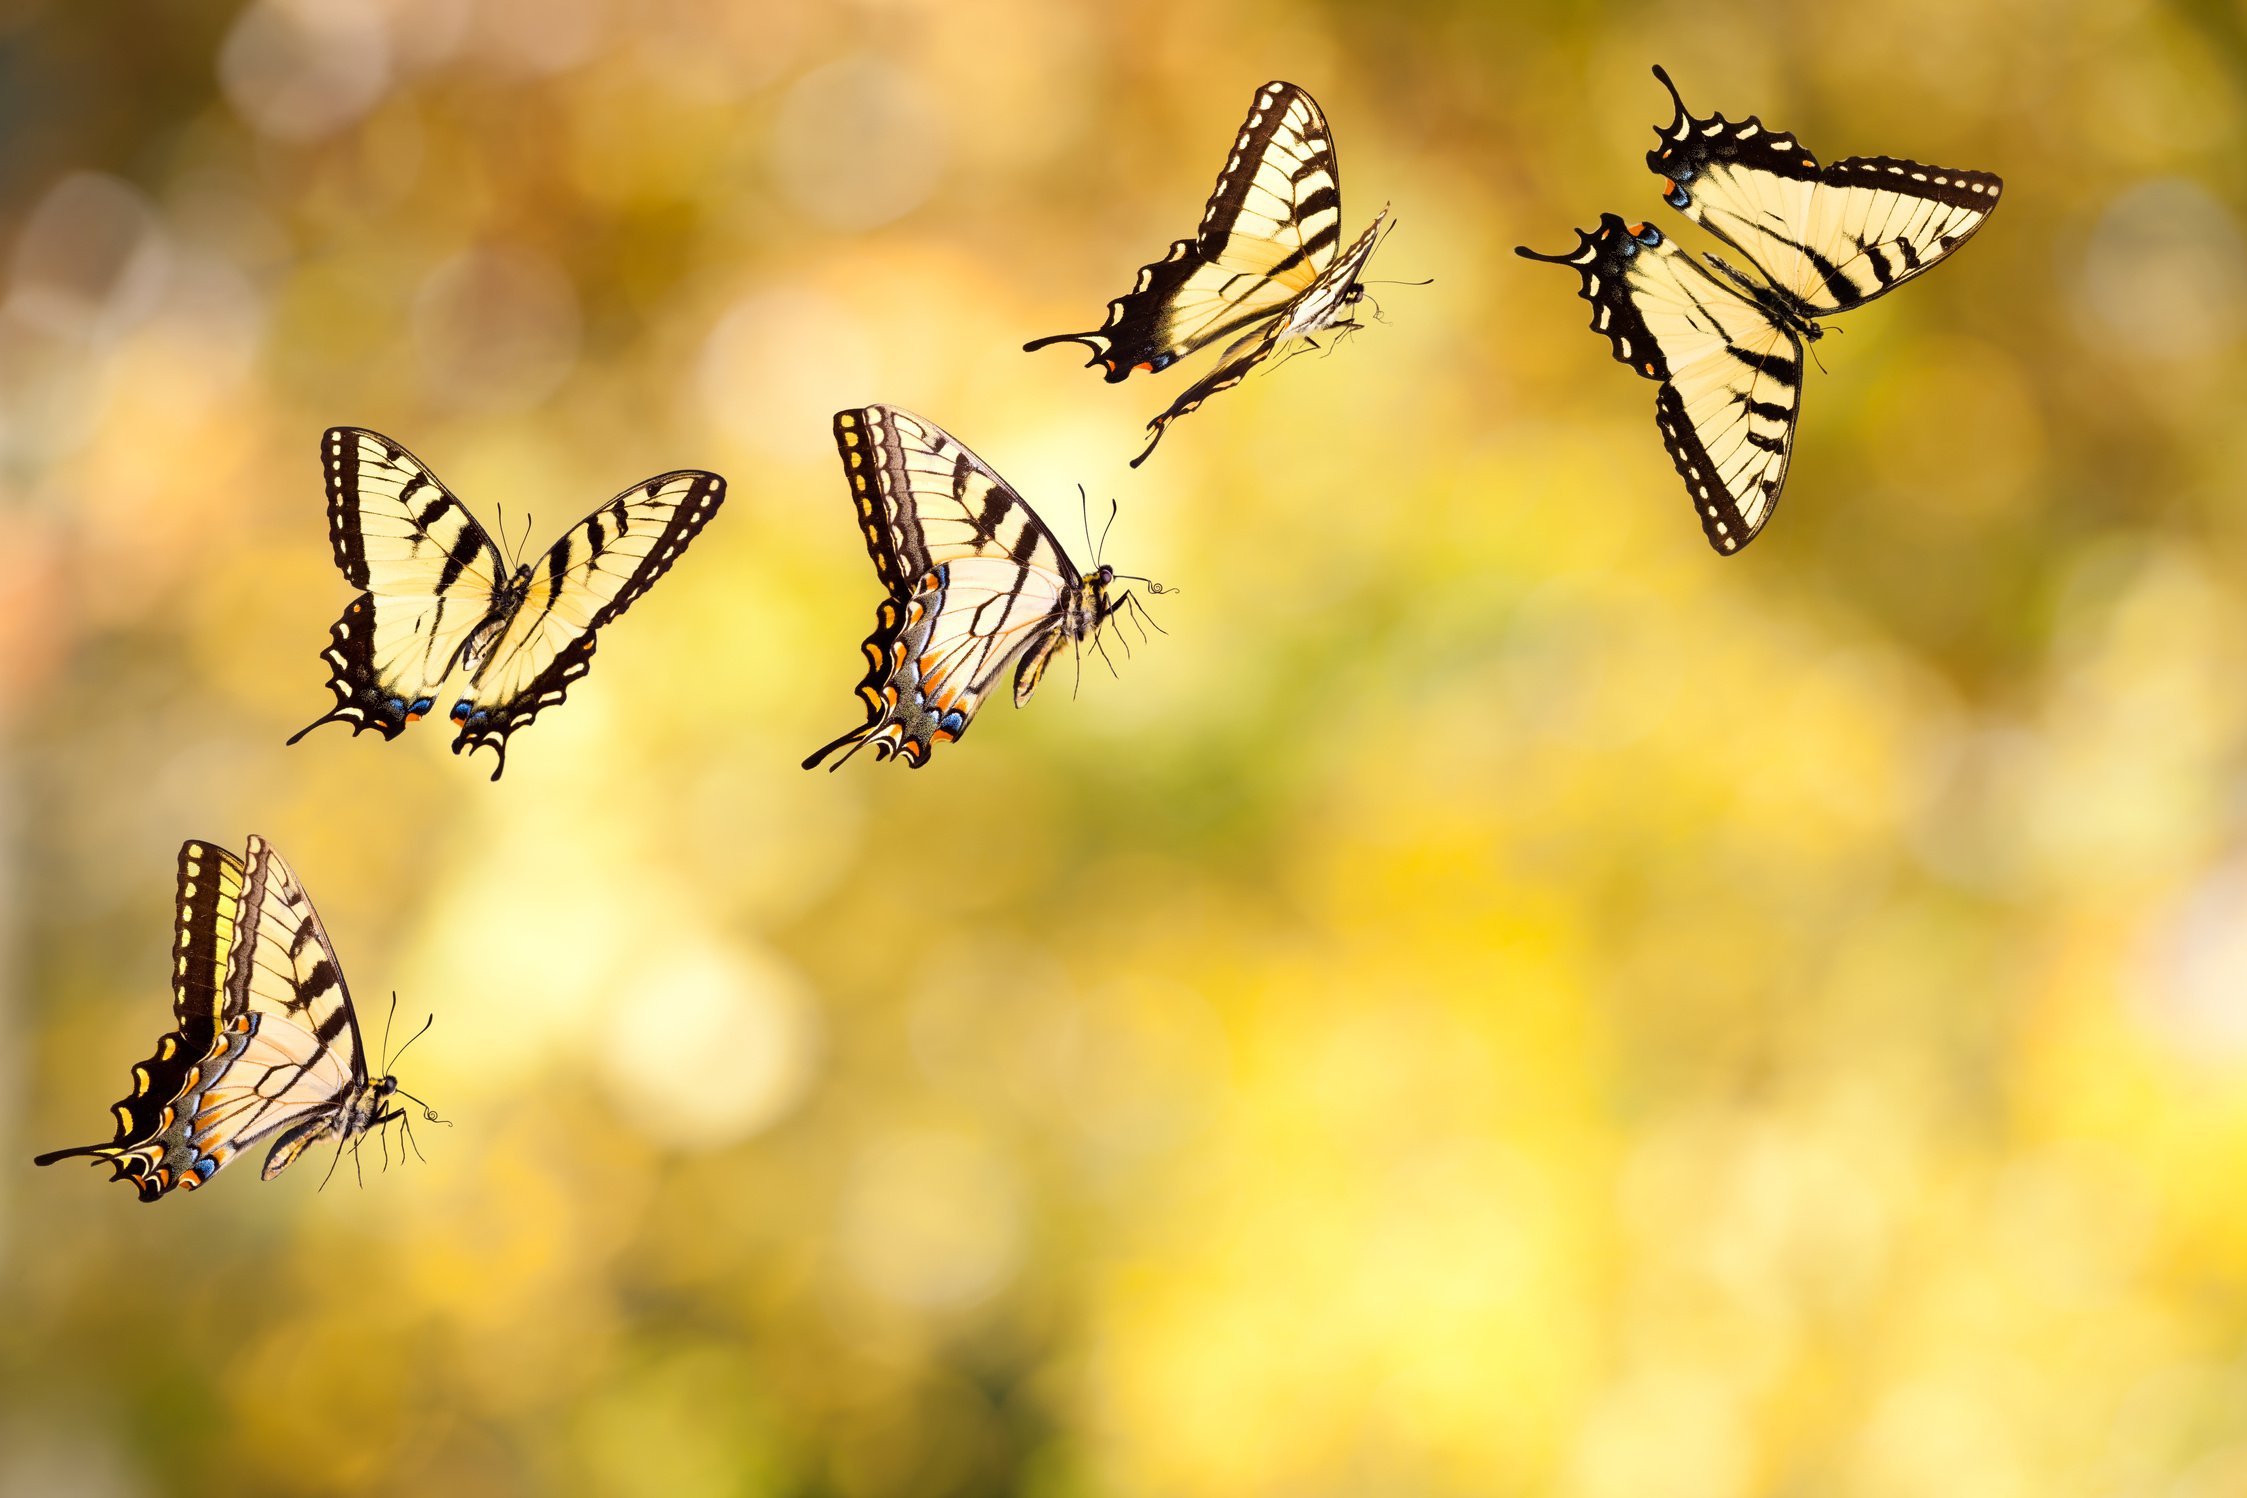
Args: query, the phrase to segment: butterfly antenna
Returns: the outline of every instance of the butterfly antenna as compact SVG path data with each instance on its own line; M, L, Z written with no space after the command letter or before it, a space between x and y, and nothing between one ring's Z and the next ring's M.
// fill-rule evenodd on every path
M434 1017L432 1013L407 1041L400 1046L396 1054L388 1057L383 1065L383 1075L390 1075L395 1063L432 1025Z
M381 1051L384 1057L383 1070L387 1073L389 1066L389 1043L392 1025L398 1003L398 996L394 989L386 1014L381 1045Z
M1080 482L1077 486L1080 494L1080 522L1088 552L1093 555L1094 565L1098 564L1097 550L1089 528L1089 497L1084 485Z
M395 1089L396 1095L411 1101L421 1108L425 1121L451 1127L452 1121L444 1118L436 1113L434 1109L421 1098L402 1089Z
M1104 525L1098 541L1094 547L1094 562L1097 567L1104 552L1105 544L1119 511L1118 502L1112 498L1110 515Z

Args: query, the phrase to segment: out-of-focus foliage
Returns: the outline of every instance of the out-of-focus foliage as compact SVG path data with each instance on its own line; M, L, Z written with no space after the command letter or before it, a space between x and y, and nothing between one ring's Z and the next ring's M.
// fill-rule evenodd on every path
M8 0L0 10L0 1006L0 1495L305 1494L1143 1498L1556 1494L1577 1498L2217 1498L2247 1485L2247 528L2238 365L2247 344L2247 30L2234 7L2121 0L1903 0L1887 6L720 0ZM1566 275L1512 258L1612 209L1677 229L1640 157L1666 113L1657 60L1698 108L1779 121L1827 157L1886 152L2002 173L2005 205L1963 254L1822 343L1786 502L1747 555L1709 554L1651 423L1652 388L1611 363ZM316 651L348 592L327 559L316 443L338 421L391 432L535 545L629 481L680 464L728 474L728 508L489 784L427 723L400 741L282 738L327 705ZM251 1165L151 1210L89 1171L31 1171L32 1151L93 1138L162 1020L173 849L256 830L284 848L323 909L365 1010L437 1019L399 1071L456 1123L419 1132L429 1163L260 1184ZM1183 588L1127 661L1054 672L1029 712L998 706L929 769L794 767L845 724L876 594L829 445L829 412L874 399L930 414L984 452L1077 544L1077 482L1120 505L1108 559ZM1122 465L1185 373L1111 387L1023 338L1084 325L1194 216L1253 88L1273 76L1310 87L1338 130L1349 231L1394 202L1383 326L1213 400L1135 474Z

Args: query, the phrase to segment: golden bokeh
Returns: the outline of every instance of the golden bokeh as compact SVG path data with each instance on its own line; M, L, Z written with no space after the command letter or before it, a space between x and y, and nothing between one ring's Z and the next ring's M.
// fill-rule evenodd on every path
M254 0L202 5L3 0L0 34L0 1015L0 1498L299 1495L904 1498L2229 1498L2247 1483L2247 534L2237 364L2247 344L2247 20L2215 0L1904 0L1882 7L1002 0ZM1566 273L1516 260L1612 210L1705 241L1662 206L1641 156L1668 115L1656 61L1698 109L1781 122L1826 157L1889 153L2002 174L2005 205L1953 264L1833 325L1779 516L1743 556L1710 554L1652 424L1652 387L1612 363ZM290 733L328 706L318 650L348 594L326 546L318 439L345 422L407 442L484 518L544 539L635 479L684 465L725 473L728 505L491 783L429 722L397 741ZM258 832L283 849L318 903L369 1019L436 1020L398 1069L453 1125L261 1185L249 1163L158 1207L31 1153L92 1139L163 1022L174 849ZM1031 496L1074 549L1117 501L1107 560L1172 585L1154 635L1054 669L1028 711L997 702L928 768L796 765L846 725L877 595L830 442L830 412L881 400L941 421ZM1338 134L1348 234L1393 205L1379 325L1216 398L1125 468L1187 371L1110 386L1029 338L1083 326L1194 218L1255 86L1278 76L1315 93Z

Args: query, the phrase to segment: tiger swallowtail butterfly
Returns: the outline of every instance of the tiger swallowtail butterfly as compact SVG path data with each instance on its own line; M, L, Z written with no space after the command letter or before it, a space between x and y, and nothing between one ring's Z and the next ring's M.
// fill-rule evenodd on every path
M187 841L179 851L172 970L175 1026L133 1070L133 1091L113 1106L117 1130L111 1143L57 1150L35 1157L40 1166L79 1156L108 1165L147 1202L201 1186L243 1149L270 1140L261 1177L271 1180L314 1144L333 1139L341 1145L405 1117L395 1076L370 1077L358 1022L334 947L302 884L271 845L253 834L242 857L205 841Z
M1010 663L1014 664L1013 700L1026 704L1051 661L1065 647L1092 640L1121 609L1141 607L1132 592L1113 588L1120 576L1106 564L1081 575L1056 538L1024 498L963 444L933 423L889 406L840 411L834 418L834 436L877 576L887 592L863 649L869 666L857 690L867 707L867 720L804 759L804 769L814 768L838 749L846 751L835 767L869 744L881 759L897 753L915 768L925 764L935 744L960 739Z
M1706 268L1653 227L1608 214L1569 251L1550 255L1517 248L1527 258L1569 266L1581 275L1579 295L1593 305L1592 329L1610 339L1614 358L1659 384L1656 422L1713 548L1730 555L1756 537L1776 506L1788 467L1804 376L1805 346L1824 335L1818 320L1845 312L1915 277L1957 250L1994 211L2003 183L1989 173L1936 167L1890 157L1853 157L1824 166L1792 135L1759 121L1692 116L1665 70L1656 68L1676 111L1646 163L1663 181L1663 199L1745 258L1744 269L1709 253Z
M1048 336L1024 344L1027 352L1065 341L1083 344L1111 384L1139 371L1155 372L1224 337L1239 335L1209 372L1149 423L1150 440L1130 466L1143 464L1171 423L1242 380L1289 341L1356 330L1355 313L1365 294L1360 278L1390 216L1387 208L1344 250L1336 156L1327 119L1311 96L1293 84L1274 80L1259 89L1194 236L1174 242L1163 258L1140 269L1133 290L1111 303L1106 323L1097 330Z
M661 475L624 491L573 526L535 562L508 566L485 529L420 460L393 441L365 429L338 427L323 436L331 545L337 567L360 592L333 626L325 652L335 706L288 740L289 744L329 721L393 738L437 704L443 683L457 672L467 677L448 714L455 726L454 753L490 746L499 760L490 778L501 778L508 736L563 699L569 686L588 671L600 628L621 614L664 574L719 509L726 485L719 475L690 469Z

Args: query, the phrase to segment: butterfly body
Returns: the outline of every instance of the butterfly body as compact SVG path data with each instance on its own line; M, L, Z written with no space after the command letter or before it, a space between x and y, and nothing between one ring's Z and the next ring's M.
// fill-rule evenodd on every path
M844 759L870 744L880 759L895 754L917 767L926 763L936 743L957 742L1011 663L1015 705L1026 705L1051 661L1065 648L1091 642L1133 595L1116 589L1117 573L1104 564L1083 575L1025 499L962 444L931 422L895 408L876 406L838 412L833 430L870 556L887 593L862 649L869 666L858 688L868 720L806 757L807 770L841 749Z
M1361 275L1389 219L1386 208L1347 250L1342 249L1338 169L1330 130L1319 106L1300 87L1276 80L1259 88L1194 237L1174 241L1162 259L1142 267L1130 292L1110 303L1108 320L1098 330L1047 336L1024 344L1027 351L1066 341L1084 345L1107 382L1118 383L1139 372L1160 372L1187 354L1237 334L1213 368L1147 425L1152 436L1131 466L1142 464L1171 422L1239 382L1285 344L1334 328L1358 326L1349 317L1364 295Z
M563 697L588 668L600 628L623 612L663 574L717 511L726 490L721 476L692 469L661 475L618 494L567 531L536 562L507 565L487 532L421 461L389 439L362 428L332 428L323 439L332 548L337 566L361 592L332 627L326 659L335 706L288 742L329 721L394 738L433 707L446 680L465 673L469 682L448 713L455 726L454 753L490 746L504 770L507 737Z
M1609 338L1615 358L1660 386L1656 422L1713 548L1729 555L1754 538L1774 510L1784 482L1800 405L1805 348L1824 337L1823 320L1877 298L1946 257L1975 232L1994 208L2003 184L1992 174L1928 166L1892 157L1850 158L1822 167L1792 134L1748 120L1692 116L1665 71L1656 68L1676 111L1646 163L1662 179L1664 200L1741 255L1743 266L1711 253L1696 261L1652 227L1605 214L1570 253L1544 254L1520 248L1523 257L1567 265L1582 276L1578 294L1593 306L1592 330Z
M244 1149L270 1140L261 1176L271 1180L314 1143L351 1141L404 1115L392 1102L399 1088L394 1076L370 1077L354 1010L332 945L300 882L271 846L253 835L243 857L211 844L191 840L180 849L173 961L175 1028L159 1039L154 1055L133 1067L133 1092L113 1106L115 1137L109 1143L54 1151L36 1158L41 1165L79 1156L107 1164L147 1202L177 1189L195 1190Z

